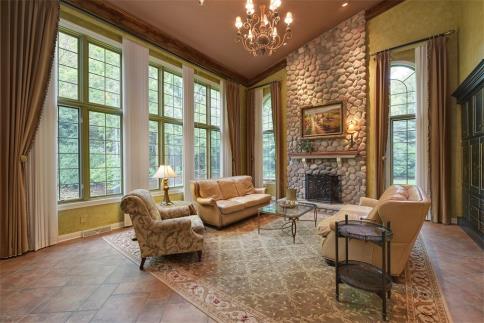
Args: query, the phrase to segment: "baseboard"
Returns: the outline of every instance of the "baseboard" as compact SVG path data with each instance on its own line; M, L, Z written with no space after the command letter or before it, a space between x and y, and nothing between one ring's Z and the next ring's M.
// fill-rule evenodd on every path
M459 218L458 221L459 226L463 229L463 231L467 233L467 234L480 248L484 250L484 241L483 237L467 224L465 218Z
M82 232L87 230L81 230L83 231L79 231L58 236L58 243L80 238L82 237ZM119 222L111 224L110 223L111 230L115 230L118 229L125 227L125 226L124 222ZM98 227L88 229L90 230L94 230L102 228L107 226L100 226Z

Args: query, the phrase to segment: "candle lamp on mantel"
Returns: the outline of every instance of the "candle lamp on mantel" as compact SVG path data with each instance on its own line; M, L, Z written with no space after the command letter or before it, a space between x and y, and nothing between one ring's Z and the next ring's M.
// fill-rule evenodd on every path
M170 165L160 165L157 171L153 176L153 178L157 178L162 179L164 194L164 198L162 204L167 205L174 204L170 201L169 194L169 188L168 179L171 178L175 178L176 174Z
M355 132L355 124L354 120L351 120L348 125L347 129L347 133L350 134L350 147L352 148L354 144L354 139L353 137Z

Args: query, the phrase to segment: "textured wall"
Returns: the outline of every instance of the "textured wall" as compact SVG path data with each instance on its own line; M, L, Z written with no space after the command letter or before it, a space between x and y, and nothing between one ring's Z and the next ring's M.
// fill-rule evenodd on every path
M289 153L298 152L298 141L301 137L301 107L343 101L345 106L345 127L351 120L355 123L354 145L350 148L350 135L346 134L340 138L320 139L312 140L314 151L321 151L358 150L359 155L355 158L349 159L343 159L340 165L333 159L319 159L307 160L305 164L301 160L289 159L288 168L288 187L298 188L298 197L304 197L304 178L306 173L325 173L337 174L341 176L342 189L342 199L344 203L358 203L359 197L366 195L366 122L367 100L366 43L366 22L363 13L359 13L296 50L288 56L287 75L287 96L288 100L287 119L287 137Z
M459 83L463 81L473 70L484 57L484 1L480 0L469 0L460 2L462 9L459 26Z

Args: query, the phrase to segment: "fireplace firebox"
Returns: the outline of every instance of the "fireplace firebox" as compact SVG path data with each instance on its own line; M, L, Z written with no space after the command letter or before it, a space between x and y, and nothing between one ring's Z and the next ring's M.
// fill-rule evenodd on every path
M328 203L341 203L341 191L340 180L339 176L330 174L324 174L317 174L319 175L311 174L305 174L305 199L309 201Z

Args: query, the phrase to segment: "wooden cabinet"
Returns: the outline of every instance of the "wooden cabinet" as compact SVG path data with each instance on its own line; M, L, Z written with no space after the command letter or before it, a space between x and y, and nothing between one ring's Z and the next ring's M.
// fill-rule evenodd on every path
M483 248L484 234L484 124L484 59L474 70L458 88L452 95L456 98L462 109L462 125L463 179L463 216L459 219L459 223L478 244Z

